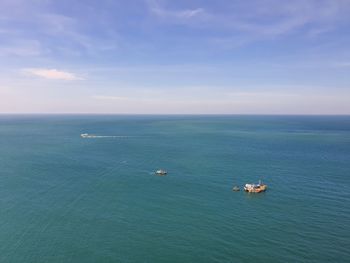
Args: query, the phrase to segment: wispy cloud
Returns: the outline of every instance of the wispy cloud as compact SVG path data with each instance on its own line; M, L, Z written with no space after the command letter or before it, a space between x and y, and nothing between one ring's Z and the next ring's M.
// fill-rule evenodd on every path
M288 91L267 89L259 91L254 90L250 91L244 91L244 89L234 91L220 90L215 90L209 91L205 86L202 93L197 92L199 87L189 87L185 90L178 90L171 96L167 93L157 92L151 96L146 96L137 92L129 93L123 93L122 96L116 95L102 95L92 96L93 101L92 104L99 108L114 112L133 113L192 113L227 113L272 114L270 113L297 114L305 113L312 114L336 114L349 111L348 100L349 92L345 90L342 91L342 96L336 95L329 91L322 91L318 88L317 95L313 87L303 87L293 91L289 90ZM189 92L197 95L183 96ZM132 109L129 105L133 105Z
M47 79L62 80L66 80L70 81L75 80L82 80L84 79L78 76L73 73L65 71L60 71L56 69L35 68L29 68L31 69L24 69L23 71L27 74L32 75L43 78Z
M1 86L0 84L0 94L4 94L9 93L11 92L11 88L10 88L6 86Z
M340 68L350 68L350 61L343 61L341 62L336 62L332 64L333 67Z
M303 27L307 25L314 25L309 28L313 31L317 28L318 33L325 32L324 28L330 29L328 24L339 20L347 16L345 10L349 10L350 4L342 0L334 0L330 1L326 0L295 0L286 2L282 2L277 0L264 0L255 2L255 6L250 11L251 16L246 15L248 10L246 10L249 6L243 6L242 11L242 15L238 13L235 14L236 19L233 19L234 25L237 29L264 35L278 35L288 33L296 29ZM234 17L226 17L226 19L232 18Z
M157 15L163 17L168 18L170 17L182 19L191 18L199 15L204 13L204 10L201 8L194 9L190 10L172 11L168 11L164 9L158 8L152 8L151 10Z
M154 0L147 1L150 11L157 16L166 19L171 19L171 20L180 22L186 20L186 19L197 18L202 17L206 15L205 9L198 7L199 8L189 9L173 10L167 9L160 5L158 1Z
M149 7L153 14L164 19L168 23L181 23L215 30L220 33L211 37L212 43L217 44L221 43L225 46L230 46L237 47L263 39L267 39L294 33L300 33L310 37L314 37L328 33L334 29L334 24L347 18L350 10L350 2L342 0L295 0L291 1L269 0L249 1L241 3L234 2L230 4L226 2L219 8L215 10L200 7L195 9L188 9L181 10L168 7L169 1L158 2L157 0L148 1ZM196 21L201 23L192 23ZM221 6L219 2L217 6Z
M117 46L117 37L112 26L101 26L102 21L104 22L106 18L102 16L97 16L90 20L91 14L86 14L82 16L70 13L59 12L50 6L52 1L48 0L26 1L20 0L10 1L0 1L0 55L7 56L15 55L20 56L63 56L74 56L95 55L102 51L115 49ZM40 43L35 45L27 42L36 42ZM71 5L79 5L78 2Z
M6 45L0 46L0 56L20 56L22 57L37 56L43 53L43 50L39 42L35 40L30 40L22 39L22 41L17 41L10 43Z
M91 97L94 99L100 100L104 100L121 101L130 100L130 98L128 97L116 96L100 95L95 95Z

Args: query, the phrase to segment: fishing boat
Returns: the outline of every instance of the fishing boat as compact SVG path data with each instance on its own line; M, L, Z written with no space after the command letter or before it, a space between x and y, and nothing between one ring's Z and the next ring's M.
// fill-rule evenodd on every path
M246 192L253 193L258 193L266 191L267 187L267 185L263 184L260 180L258 184L245 184L244 189Z
M167 174L167 171L160 169L156 171L155 174L158 175L163 176Z

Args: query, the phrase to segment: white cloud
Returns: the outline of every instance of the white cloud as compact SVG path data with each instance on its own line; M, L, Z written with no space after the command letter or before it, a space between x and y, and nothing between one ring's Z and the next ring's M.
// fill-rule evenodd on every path
M47 79L66 80L81 80L84 78L79 77L76 75L72 73L64 71L60 71L56 69L35 68L29 68L31 69L24 69L24 72L27 74L36 76L41 77Z

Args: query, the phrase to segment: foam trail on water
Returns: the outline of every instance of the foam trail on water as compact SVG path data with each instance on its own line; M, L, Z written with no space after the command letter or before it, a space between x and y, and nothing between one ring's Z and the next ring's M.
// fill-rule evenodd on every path
M101 135L85 134L84 134L79 135L83 138L127 138L136 137L134 136L118 135Z

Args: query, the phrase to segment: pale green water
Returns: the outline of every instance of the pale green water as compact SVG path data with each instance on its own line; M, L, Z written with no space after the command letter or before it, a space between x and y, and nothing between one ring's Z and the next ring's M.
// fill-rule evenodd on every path
M350 262L350 117L236 116L26 116L4 116L0 117L0 262L205 262ZM231 191L232 186L260 180L268 184L269 189L266 193L255 195ZM99 135L126 136L126 138L105 138L83 139L78 136L85 132ZM159 168L167 169L170 173L165 177L156 177L152 172Z

